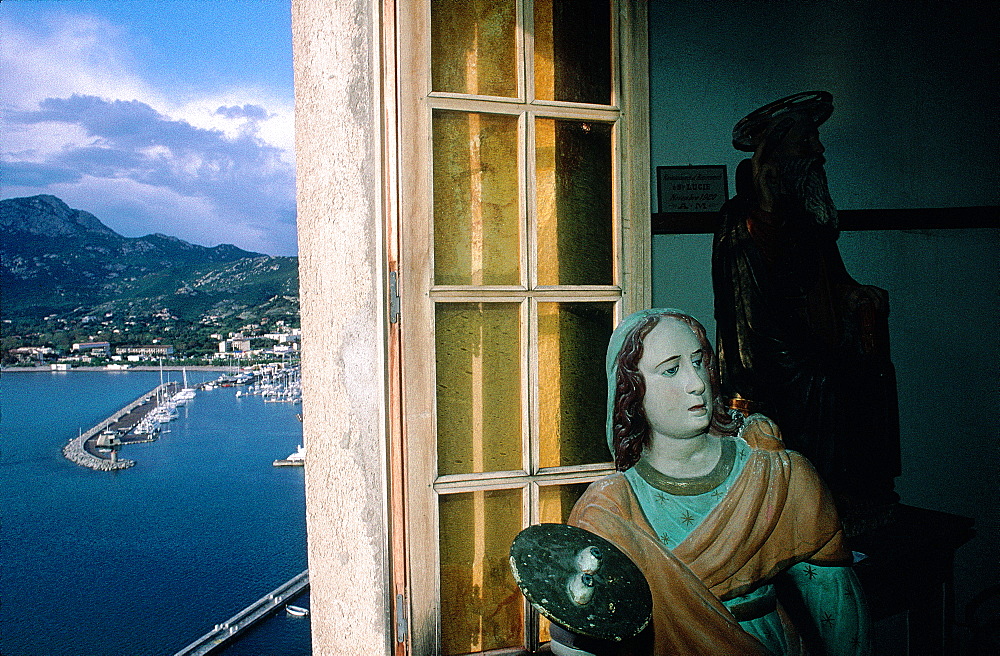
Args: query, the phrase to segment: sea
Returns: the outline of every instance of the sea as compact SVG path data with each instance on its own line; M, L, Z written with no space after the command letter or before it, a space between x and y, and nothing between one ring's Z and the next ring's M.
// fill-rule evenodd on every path
M292 453L302 441L299 404L265 403L261 396L237 396L238 386L199 392L155 442L123 446L118 456L137 461L131 469L100 473L69 462L60 451L65 443L160 383L159 372L0 372L0 656L170 656L256 600L307 568L303 467L274 467L271 463ZM216 653L225 656L306 656L311 650L308 617L294 617L280 611ZM189 384L218 378L219 372L188 371ZM308 592L292 603L308 608ZM165 377L180 381L181 372L164 372Z

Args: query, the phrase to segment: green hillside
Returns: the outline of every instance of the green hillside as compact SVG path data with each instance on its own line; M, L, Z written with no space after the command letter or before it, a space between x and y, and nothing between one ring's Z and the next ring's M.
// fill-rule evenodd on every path
M196 341L198 333L237 330L247 324L283 323L298 326L298 281L297 258L268 256L225 245L208 248L159 234L127 239L105 226L96 216L71 208L53 195L0 200L0 309L5 347L36 341L40 336L62 333L82 338L101 336L101 341L130 343L158 332L184 333Z

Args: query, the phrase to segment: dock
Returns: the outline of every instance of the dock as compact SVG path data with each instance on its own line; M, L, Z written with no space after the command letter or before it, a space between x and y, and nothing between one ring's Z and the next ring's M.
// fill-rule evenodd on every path
M168 397L175 390L177 383L169 382L158 386L130 403L123 408L68 442L62 449L63 455L72 462L82 466L101 471L125 469L135 465L134 461L126 459L113 459L101 455L96 448L96 442L99 435L106 430L114 431L118 433L126 433L134 428L137 423L157 406L155 401L159 392Z
M176 653L174 656L201 656L209 653L236 638L250 627L271 614L284 607L290 601L305 591L309 584L308 570L305 570L268 594L262 597L221 624L217 624L213 629Z

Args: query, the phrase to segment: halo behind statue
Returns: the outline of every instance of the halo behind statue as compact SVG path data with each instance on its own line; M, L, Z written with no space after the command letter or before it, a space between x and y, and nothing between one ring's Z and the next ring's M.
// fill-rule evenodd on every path
M521 531L513 542L510 552L511 569L519 587L532 606L552 622L571 632L592 638L617 642L634 637L646 627L651 617L652 599L648 583L639 568L623 553L609 541L584 529L561 524L538 524Z
M747 152L755 151L769 131L781 117L795 115L807 117L817 126L826 121L833 112L832 94L825 91L808 91L790 95L770 103L752 112L737 123L733 130L733 144L736 149Z

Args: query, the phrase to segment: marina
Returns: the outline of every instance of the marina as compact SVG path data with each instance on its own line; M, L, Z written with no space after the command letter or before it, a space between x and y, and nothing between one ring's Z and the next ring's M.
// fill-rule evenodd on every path
M5 483L4 575L0 581L0 653L159 656L174 653L270 591L306 569L303 467L273 468L273 459L288 456L303 439L295 404L266 403L260 394L236 399L235 392L246 387L203 389L224 372L188 369L188 378L198 397L178 409L179 417L161 428L160 439L127 445L117 454L138 461L123 475L100 475L68 461L60 450L83 429L100 425L160 385L158 367L142 371L31 372L5 376L0 387L0 432L8 436L0 460ZM281 607L211 653L215 656L307 656L310 652L310 618L291 615ZM307 591L291 603L308 608ZM170 376L181 379L179 366Z
M300 617L308 616L308 609L286 604L306 590L309 583L308 570L302 572L244 609L221 624L217 624L214 628L178 652L173 656L201 656L209 654L240 635L244 631L280 608L285 607L289 615Z
M142 422L148 422L151 414L163 408L163 399L174 393L178 384L173 382L162 383L152 390L136 399L115 413L69 441L62 449L63 455L71 461L79 465L100 471L108 471L124 469L134 466L136 461L117 458L117 450L121 445L131 442L149 441L154 438L151 432L135 432L138 427L141 431Z
M183 387L176 381L162 382L163 370L160 368L161 382L157 387L133 401L117 412L69 441L62 449L64 457L77 464L100 472L126 469L134 466L136 461L118 457L118 451L125 445L152 441L158 438L163 425L178 418L178 408L194 399L199 389L211 391L220 387L246 387L236 392L236 398L258 395L266 402L301 403L301 382L298 367L282 367L268 365L257 369L244 371L233 375L224 375L213 381L207 381L193 387L188 384L186 368L183 371ZM303 466L304 452L300 444L298 450L284 459L274 460L274 466Z

